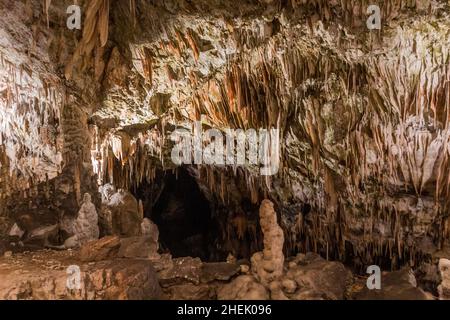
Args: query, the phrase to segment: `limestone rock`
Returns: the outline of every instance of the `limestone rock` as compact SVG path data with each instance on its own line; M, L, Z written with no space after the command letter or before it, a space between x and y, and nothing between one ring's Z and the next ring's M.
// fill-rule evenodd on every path
M156 259L152 260L152 261L154 268L158 273L164 270L168 270L174 267L174 263L171 255L167 253L163 253L165 254L161 254L158 259Z
M262 284L267 285L274 280L278 278L283 274L284 258L283 250L284 238L283 231L277 223L277 217L273 207L273 203L268 200L264 200L261 205L259 211L261 228L264 236L264 251L256 253L251 257L252 270L257 278Z
M217 298L220 300L269 300L269 293L267 289L261 284L251 275L241 275L229 283L219 288L217 294Z
M19 239L23 236L25 232L15 223L11 228L8 234L11 237L18 237Z
M307 254L302 260L298 260L299 264L293 265L292 264L282 281L284 291L291 299L300 300L320 299L333 300L343 299L347 286L351 285L352 277L351 272L347 270L342 263L332 261L328 261L315 254ZM296 286L298 289L294 290Z
M75 222L74 228L77 244L81 245L87 242L98 239L99 235L98 221L98 217L96 209L94 204L92 203L90 194L86 193L83 198L83 202L79 211L78 216Z
M412 270L408 268L393 272L384 272L381 277L381 290L376 289L370 290L365 286L361 292L355 294L354 298L358 300L428 300L433 298L417 286L416 280Z
M214 298L215 294L214 290L211 286L204 284L199 285L189 284L183 284L179 285L170 286L166 291L169 296L171 300L209 300Z
M138 201L134 197L132 194L125 190L121 189L110 197L108 202L105 203L111 213L112 229L113 234L130 237L139 235L141 232L141 228L142 218L139 209Z
M285 294L282 289L282 285L279 281L275 280L276 281L272 281L269 285L270 293L270 298L273 300L289 300L289 299Z
M107 205L111 198L116 192L115 187L109 183L99 187L99 191L101 195L101 200L102 204L99 213L99 223L100 235L103 236L108 235L112 235L114 231L113 230L113 217L112 213L111 208Z
M160 281L161 287L166 287L178 284L188 283L189 282L197 285L200 283L200 279L202 271L202 261L198 258L184 257L186 258L179 258L173 259L173 263L171 268L161 270L158 274Z
M240 267L240 272L244 274L246 274L250 271L250 267L249 266L245 264L241 264Z
M120 239L120 248L118 254L119 257L132 258L140 258L155 259L159 258L158 249L158 243L153 240L155 239L151 236L136 236L134 237L124 238Z
M124 259L111 261L105 261L76 265L80 269L79 280L75 287L69 287L67 280L72 274L68 274L69 262L66 257L68 253L63 252L61 257L56 257L57 261L52 259L53 253L49 252L37 253L45 260L55 263L55 267L44 264L35 264L31 255L21 257L22 261L16 261L21 267L21 272L17 273L15 268L6 268L0 264L0 273L2 277L0 284L0 299L17 300L21 299L34 300L53 300L57 299L78 300L109 300L126 299L139 300L158 299L162 297L162 292L155 272L150 262L143 260Z
M297 283L294 280L286 278L286 279L283 280L281 284L283 288L283 292L284 291L288 294L292 294L296 291L297 287Z
M99 224L100 236L113 235L114 231L113 230L113 218L111 210L108 206L102 203L99 213Z
M30 244L36 245L44 247L44 246L49 244L49 238L55 237L57 234L59 230L59 228L57 224L53 224L55 225L47 225L36 228L31 231L28 235L24 241L25 243Z
M237 274L241 269L239 265L230 263L222 262L216 263L203 263L202 268L201 281L207 283L216 280L224 281L228 281Z
M449 300L450 298L450 260L444 258L440 258L442 259L439 259L438 267L441 278L441 282L439 286L438 285L439 298L443 300Z
M159 236L159 231L157 225L153 223L150 219L146 218L144 218L141 223L141 233L142 235L151 236L154 240L154 241L158 242Z
M85 262L94 261L98 261L110 259L117 256L121 244L120 240L118 236L108 236L97 240L88 242L81 246L80 251L80 260Z
M98 188L101 195L101 199L103 203L108 203L113 195L116 193L116 189L113 184L108 183Z
M93 3L112 3L109 20L106 4L89 12L83 32L69 32L65 24L67 1L45 1L31 0L1 0L0 15L0 236L5 235L14 221L25 233L25 245L44 245L53 237L58 238L60 214L75 218L85 191L91 194L96 204L97 182L112 181L118 186L146 194L146 207L151 207L161 194L147 190L147 184L171 169L168 142L171 131L202 115L204 125L223 132L225 128L276 128L281 131L282 163L280 174L260 179L259 165L227 170L222 166L202 166L196 179L207 190L212 209L218 201L245 207L244 200L258 201L263 194L275 199L290 244L285 247L327 253L334 259L347 256L347 244L354 249L357 268L381 260L388 261L395 270L410 256L415 267L450 239L450 219L444 211L450 194L448 147L450 143L448 63L450 43L449 0L381 1L383 32L370 32L366 27L365 1L336 0L182 1L89 1ZM274 297L334 299L341 296L342 282L336 292L320 283L334 280L333 272L344 274L340 265L317 260L291 261L288 266L293 278L283 274L282 235L278 227L266 227L261 216L265 249L252 258L252 274ZM132 195L107 185L102 192L106 208L100 215L101 233L136 238L141 231L142 211ZM252 243L241 252L255 252L259 236L256 226L246 213L236 212L238 237ZM81 236L67 239L65 248L96 238L91 222L75 232ZM393 293L417 291L410 282L392 283ZM443 298L448 295L445 269L439 292ZM189 234L184 248L203 237ZM26 296L35 286L24 284L19 295ZM326 278L317 267L331 268L332 276ZM175 267L164 259L161 272ZM233 251L237 257L244 255L234 248L224 248L224 252ZM223 229L222 239L235 231ZM383 291L383 297L393 296Z

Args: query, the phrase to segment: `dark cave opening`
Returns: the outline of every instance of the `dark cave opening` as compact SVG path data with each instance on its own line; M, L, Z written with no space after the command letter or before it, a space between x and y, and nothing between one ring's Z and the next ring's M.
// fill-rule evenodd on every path
M146 182L131 191L137 199L143 200L144 214L158 226L160 247L161 253L169 253L174 257L200 257L203 261L216 262L225 261L230 254L237 259L249 261L251 256L256 252L262 250L262 235L259 224L259 208L256 204L252 204L249 198L243 196L240 201L222 202L216 195L201 187L188 168L180 167L175 170L160 170L156 172L155 177L151 183Z
M169 252L174 257L198 257L205 261L212 259L214 249L212 245L214 242L213 236L217 233L217 227L211 213L212 209L208 201L203 194L194 178L183 168L179 168L176 172L166 171L160 179L158 184L152 188L153 192L143 192L142 187L140 193L147 197L145 204L145 216L151 219L158 226L160 235L160 244L162 252ZM148 198L151 193L151 199Z

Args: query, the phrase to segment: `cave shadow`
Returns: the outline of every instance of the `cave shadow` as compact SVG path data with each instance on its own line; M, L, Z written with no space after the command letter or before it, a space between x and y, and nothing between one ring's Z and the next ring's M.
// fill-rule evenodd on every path
M165 171L160 186L159 195L153 199L154 202L147 205L145 209L145 216L151 219L159 227L160 243L162 251L170 252L173 257L198 257L205 261L211 259L213 249L210 244L213 243L213 236L217 231L217 227L212 217L210 204L203 194L194 178L183 168L179 168L176 173Z

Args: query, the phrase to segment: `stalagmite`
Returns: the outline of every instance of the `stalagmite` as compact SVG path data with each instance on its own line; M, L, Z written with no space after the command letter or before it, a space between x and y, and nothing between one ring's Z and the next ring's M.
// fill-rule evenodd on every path
M252 265L252 271L260 282L266 286L281 276L283 272L284 258L283 250L284 238L283 231L277 223L277 215L273 207L274 206L272 202L268 200L263 200L259 209L260 223L264 239L263 241L264 247L263 251L254 254L251 259Z
M66 248L78 247L90 241L95 240L99 238L98 215L95 207L91 200L91 195L87 193L83 195L83 201L77 217L75 221L73 222L72 231L74 235L65 241L64 246Z

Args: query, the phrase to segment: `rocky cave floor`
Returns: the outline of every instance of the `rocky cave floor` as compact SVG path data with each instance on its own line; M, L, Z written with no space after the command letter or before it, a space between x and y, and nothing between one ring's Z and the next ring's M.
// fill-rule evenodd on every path
M173 258L166 254L157 259L125 258L110 255L114 247L103 249L89 257L80 255L80 250L51 250L27 251L20 253L6 253L0 260L0 276L3 280L0 284L0 298L5 299L171 299L184 300L195 299L270 299L312 300L349 299L353 300L376 299L437 299L433 294L418 287L413 273L408 269L383 273L381 290L367 290L366 285L366 277L354 274L340 262L328 261L313 253L299 254L286 260L284 275L275 288L262 286L252 275L247 261L208 263L196 258ZM67 268L72 265L78 265L82 272L82 286L80 290L68 290L66 286L67 278ZM88 261L92 259L105 259L100 261Z

